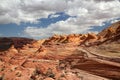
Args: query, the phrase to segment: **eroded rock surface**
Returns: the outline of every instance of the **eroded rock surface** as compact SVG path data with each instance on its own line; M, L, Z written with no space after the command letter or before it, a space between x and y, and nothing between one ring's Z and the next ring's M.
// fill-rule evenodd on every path
M104 30L98 34L91 33L85 34L80 34L60 35L55 35L45 40L35 40L29 39L23 38L25 39L15 38L0 38L0 80L120 80L120 44L119 39L120 41L120 34L119 36L120 30L120 26L119 21L108 28Z

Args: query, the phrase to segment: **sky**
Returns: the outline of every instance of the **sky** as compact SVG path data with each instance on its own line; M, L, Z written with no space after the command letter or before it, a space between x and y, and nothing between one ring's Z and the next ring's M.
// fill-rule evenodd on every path
M103 29L107 27L111 24L115 22L120 21L120 0L0 0L0 37L26 37L30 38L39 39L47 38L55 34L61 34L59 35L65 34L67 34L78 33L76 34L93 32L97 33L101 31Z

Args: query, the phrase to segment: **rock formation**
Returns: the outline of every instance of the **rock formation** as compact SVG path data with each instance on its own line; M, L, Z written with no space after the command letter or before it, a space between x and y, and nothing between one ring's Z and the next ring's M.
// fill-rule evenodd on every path
M80 41L80 37L83 35L79 34L71 34L67 36L67 40L65 40L69 43L71 42L75 43L79 43Z
M49 38L44 40L36 40L24 38L0 38L0 80L119 80L120 78L120 27L120 21L116 23L115 23L101 32L97 34L92 33L82 34L56 35L58 34L56 34Z
M103 38L109 38L117 34L118 32L119 34L120 28L120 21L117 22L113 24L107 28L101 31L98 35L99 36L103 36Z
M43 40L39 40L34 42L29 46L31 47L33 47L37 48L41 46L45 41L45 39L41 39Z
M7 38L0 38L0 51L4 51L9 49L13 44L13 41L11 39Z
M18 51L14 46L13 44L8 50L8 52L17 53L18 53Z
M103 30L99 33L98 32L98 36L102 36L104 40L103 41L102 43L109 42L107 43L117 41L120 39L120 21L119 21L115 23L114 23L110 26L107 28Z

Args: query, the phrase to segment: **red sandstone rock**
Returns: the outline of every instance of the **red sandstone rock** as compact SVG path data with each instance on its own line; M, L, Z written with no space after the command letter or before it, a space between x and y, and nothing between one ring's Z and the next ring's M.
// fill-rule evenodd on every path
M117 22L113 24L107 28L103 30L99 33L98 34L99 36L103 36L105 38L109 38L117 34L118 34L120 27L120 21Z
M68 80L80 80L80 78L79 78L74 74L70 72L66 74L65 78Z
M52 78L46 78L43 80L55 80Z
M14 53L18 53L18 51L14 46L13 44L9 49L8 52Z
M103 53L107 54L106 51L109 54L113 53L112 56L116 55L117 52L117 56L120 50L119 47L119 43L117 44L113 43L111 46L111 42L109 42L109 46L100 44L99 46L92 46L88 47L84 46L77 46L80 44L86 45L88 42L88 45L97 42L105 42L106 38L114 42L120 39L120 29L119 22L114 24L110 27L106 29L102 32L97 35L93 33L84 34L80 34L60 35L55 35L46 40L38 40L38 41L26 39L14 38L10 39L2 38L0 40L0 52L0 79L3 80L15 80L13 79L20 80L31 80L29 79L38 80L36 79L45 80L105 80L114 79L119 80L120 78L120 69L119 56L115 57L107 56ZM103 54L99 54L97 53L102 53Z
M42 39L44 40L39 40L31 44L31 47L39 48L44 42L46 40Z

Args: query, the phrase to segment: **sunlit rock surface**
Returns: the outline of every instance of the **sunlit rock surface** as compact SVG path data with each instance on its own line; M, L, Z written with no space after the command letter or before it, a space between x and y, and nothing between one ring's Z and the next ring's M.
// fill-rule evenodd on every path
M44 40L36 40L24 38L0 38L0 80L120 80L120 22L118 22L113 24L109 27L97 34L93 33L81 34L58 35L56 34L49 38Z

